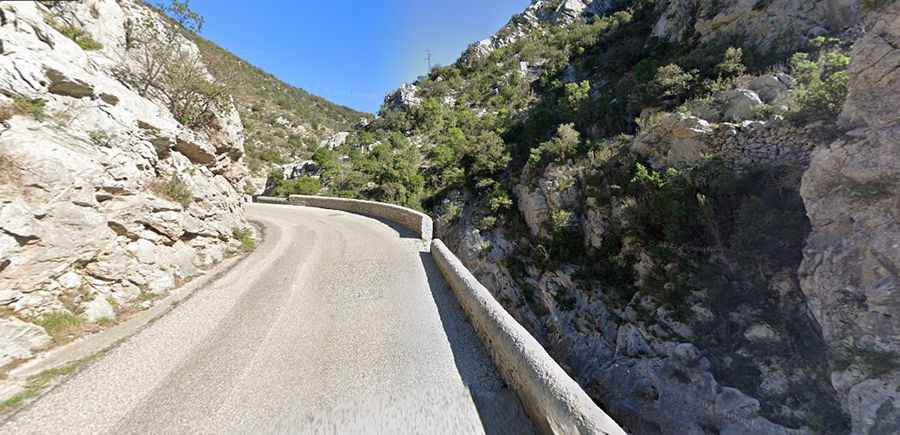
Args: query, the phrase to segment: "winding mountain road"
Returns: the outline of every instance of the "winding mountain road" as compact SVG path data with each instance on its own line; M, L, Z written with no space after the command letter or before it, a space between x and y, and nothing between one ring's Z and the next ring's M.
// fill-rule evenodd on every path
M529 434L534 432L514 393L506 388L430 257L420 251L422 242L404 229L369 218L331 210L255 204L249 208L250 218L263 224L267 238L253 255L173 310L7 421L0 433L120 433L124 434L223 433L489 433Z

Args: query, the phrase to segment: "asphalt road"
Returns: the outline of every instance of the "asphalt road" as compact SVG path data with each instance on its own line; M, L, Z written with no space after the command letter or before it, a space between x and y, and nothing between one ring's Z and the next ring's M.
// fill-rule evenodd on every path
M267 239L252 256L213 283L18 414L0 428L0 433L103 433L130 434L217 433L380 433L387 434L534 433L514 394L506 388L429 255L419 252L421 242L405 230L373 219L329 210L269 205L251 205L249 216L264 225Z

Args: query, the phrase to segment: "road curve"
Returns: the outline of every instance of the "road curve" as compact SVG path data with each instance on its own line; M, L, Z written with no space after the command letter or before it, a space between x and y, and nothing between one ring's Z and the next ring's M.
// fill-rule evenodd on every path
M422 243L400 227L348 213L320 209L253 204L248 215L265 226L266 240L255 253L221 278L18 414L0 428L0 433L113 433L136 434L159 433L449 433L528 434L534 432L513 392L506 388L429 255L419 252Z

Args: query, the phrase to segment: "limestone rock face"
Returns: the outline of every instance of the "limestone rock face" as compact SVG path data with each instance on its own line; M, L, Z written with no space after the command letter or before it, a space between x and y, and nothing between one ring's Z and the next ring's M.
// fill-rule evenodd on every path
M849 96L842 115L845 122L858 128L830 145L817 150L803 179L802 194L814 230L808 240L801 269L803 290L825 339L835 356L832 366L834 385L853 419L853 434L897 433L900 429L900 336L900 253L900 102L897 97L900 60L900 5L894 4L875 17L870 31L854 45Z
M463 64L487 56L495 50L504 47L517 41L526 34L529 30L545 24L565 24L570 23L581 17L602 14L610 10L615 6L615 2L608 0L564 0L560 1L548 0L533 0L530 6L522 13L509 22L506 26L490 38L475 43L468 47L461 57Z
M853 48L851 55L853 61L849 69L852 79L849 85L849 95L841 116L843 122L851 127L867 126L881 128L896 126L900 121L900 80L900 51L897 46L900 39L900 8L895 4L878 13L867 33Z
M52 340L50 336L46 334L42 328L26 322L16 319L5 319L0 319L0 365L4 366L16 360L30 357L32 352L50 344Z
M422 103L422 99L417 95L418 89L414 84L405 84L399 89L385 98L384 107L387 111L400 110L407 110L416 107Z
M551 213L557 211L570 211L577 205L578 193L575 183L579 168L563 165L553 165L548 166L541 175L535 179L533 183L522 183L515 186L514 191L518 203L518 207L532 235L536 237L550 237L549 224Z
M112 306L131 303L143 292L165 292L227 254L233 229L247 226L243 213L242 196L237 190L247 173L243 163L243 135L240 119L233 107L216 115L215 128L194 131L180 124L162 102L142 97L112 74L125 59L125 22L151 18L163 25L157 14L137 0L98 0L90 2L5 2L1 3L0 105L11 104L13 98L44 100L43 116L15 115L0 131L0 307L22 319L37 320L47 312L69 310L92 321L116 317ZM3 319L0 366L11 362L10 358L28 358L30 351L45 344L38 326L16 320ZM79 26L103 47L87 51L55 29L50 19ZM34 338L31 346L7 331L13 329ZM195 46L184 40L184 49L197 51Z
M703 40L711 40L721 35L739 34L748 42L761 49L789 50L800 47L807 39L830 32L839 33L859 22L861 17L859 2L852 0L830 0L819 2L808 2L797 0L774 0L763 2L739 0L668 0L660 3L660 17L654 27L651 35L670 41L682 41L696 34Z

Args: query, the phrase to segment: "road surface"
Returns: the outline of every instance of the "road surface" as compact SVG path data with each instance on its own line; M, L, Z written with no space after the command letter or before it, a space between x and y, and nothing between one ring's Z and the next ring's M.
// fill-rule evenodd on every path
M114 433L118 434L229 433L423 433L427 434L494 433L527 434L533 431L516 398L505 386L428 254L420 253L421 242L405 230L376 220L332 210L255 204L248 209L250 218L263 224L267 238L255 253L221 278L15 416L0 428L0 433Z

